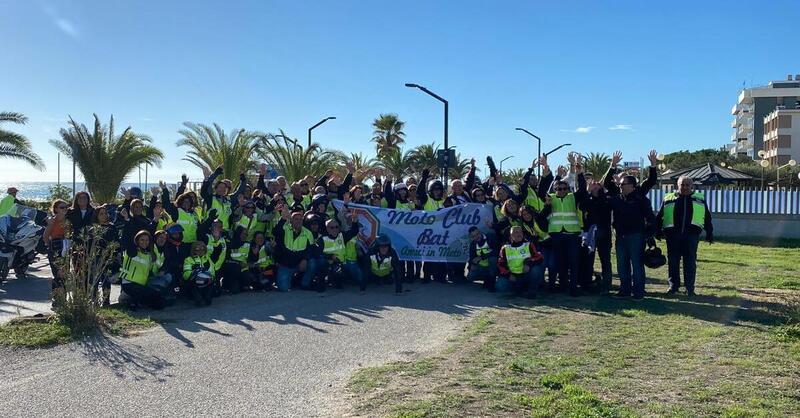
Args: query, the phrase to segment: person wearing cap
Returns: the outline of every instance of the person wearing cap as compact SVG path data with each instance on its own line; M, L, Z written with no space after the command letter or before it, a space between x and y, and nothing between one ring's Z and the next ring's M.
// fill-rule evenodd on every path
M509 242L501 247L497 261L500 278L496 287L502 292L510 291L519 296L524 295L528 298L535 298L544 276L543 257L537 250L534 244L525 240L522 226L513 226L510 231Z
M238 216L238 220L234 223L234 228L240 226L247 230L247 240L250 242L258 231L259 221L266 221L266 217L264 214L260 215L258 213L256 203L251 200L247 200L239 206L235 212Z
M370 267L370 281L380 284L394 282L395 286L395 292L399 294L403 292L402 283L402 279L400 275L399 263L399 259L396 252L391 246L391 241L388 236L382 234L377 237L374 249L369 253Z
M445 199L445 192L443 183L439 180L433 180L428 184L430 177L430 170L426 168L422 173L422 178L416 192L418 200L417 208L430 212L435 212L444 207ZM446 263L440 262L430 262L426 261L424 265L424 278L423 283L427 283L432 279L442 283L446 283L447 269Z
M8 194L1 199L0 200L0 216L15 215L17 210L17 205L21 203L16 197L18 190L16 187L9 187L6 192Z
M243 193L246 183L246 179L243 173L240 176L240 181L237 190L229 196L232 189L230 180L225 179L217 181L223 172L223 166L218 166L215 171L207 176L202 183L200 193L205 205L205 213L215 208L217 217L222 222L224 231L229 231L231 227L230 218L233 212L233 202L236 202L239 194ZM211 186L214 183L214 191L212 195Z
M152 250L152 235L147 230L138 232L129 242L122 242L123 254L123 263L120 271L121 285L121 292L128 296L130 307L135 308L141 304L146 305L154 309L162 309L165 305L165 300L162 293L148 285L150 278L157 272L156 257Z
M273 234L276 244L276 259L278 267L277 280L278 290L286 292L291 288L292 279L295 274L302 274L301 285L304 289L310 286L313 276L314 268L312 248L315 242L313 235L308 229L303 226L303 211L290 212L286 204L276 209L281 213L281 218L273 230Z
M578 275L582 225L583 216L579 208L586 196L586 186L582 171L581 157L577 156L576 168L578 183L578 188L574 193L570 192L570 188L567 182L559 179L566 175L567 171L563 166L558 168L558 177L554 178L547 161L546 156L541 156L539 162L542 166L542 178L539 184L538 195L546 203L540 215L547 218L548 228L547 232L552 241L559 286L562 290L568 288L571 296L578 296ZM549 277L549 287L555 291L555 277ZM555 193L549 193L551 184L555 185Z
M389 177L385 180L383 192L387 207L392 209L407 210L415 210L416 204L411 198L407 184L400 177L394 185L390 177ZM422 263L418 261L406 261L400 263L402 270L401 274L407 282L412 282L419 277Z
M623 178L618 190L614 188L609 188L609 198L608 203L611 209L613 220L612 224L616 237L615 246L617 257L617 268L620 279L620 289L617 295L622 298L632 296L637 300L643 298L645 294L645 270L643 258L646 240L652 235L656 222L651 203L644 193L637 189L637 179L633 176L627 175Z
M195 202L191 195L187 192L177 196L173 204L170 195L170 191L162 181L161 194L161 200L163 208L172 220L183 228L183 243L190 244L198 240L198 237L202 237L202 234L198 234L198 230L202 222L200 217L195 209ZM156 219L156 222L160 221Z
M677 181L678 193L669 193L665 196L657 217L658 231L666 237L669 281L670 285L669 294L675 294L680 289L680 264L683 259L683 269L684 283L688 296L696 296L695 287L697 252L701 232L705 230L707 242L713 243L713 227L711 215L705 201L705 196L701 193L693 191L693 183L691 178L682 175Z
M339 223L333 219L327 220L325 224L325 233L320 236L317 241L317 246L321 251L321 259L317 266L319 270L315 273L320 277L320 285L318 290L324 291L326 286L326 280L341 289L344 277L349 277L359 284L360 290L364 291L366 287L366 282L358 265L355 261L348 261L346 255L348 242L355 240L359 230L359 224L351 214L351 227L346 231L342 233Z

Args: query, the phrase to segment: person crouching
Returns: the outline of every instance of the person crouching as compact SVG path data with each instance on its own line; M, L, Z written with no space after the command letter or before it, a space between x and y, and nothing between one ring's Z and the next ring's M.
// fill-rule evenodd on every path
M317 242L317 246L322 249L322 255L323 261L318 264L319 271L317 272L320 278L318 291L324 291L326 286L326 280L333 283L335 287L340 288L345 277L348 276L358 283L362 292L366 289L366 284L361 270L355 261L348 262L346 255L346 245L352 240L356 239L359 229L359 224L354 219L349 230L343 233L340 231L340 227L337 221L331 219L325 223L326 234L320 237Z
M196 241L191 244L190 256L185 259L183 269L183 284L182 288L195 302L199 306L211 304L213 290L214 264L211 259L207 254L207 247L205 243L201 241Z
M402 278L400 274L399 261L397 254L391 247L391 241L386 235L380 235L376 242L377 248L371 251L369 258L370 262L370 280L379 283L394 281L396 293L402 293Z
M469 250L469 272L467 276L467 281L471 282L482 279L484 288L491 292L496 292L497 262L497 254L489 238L476 227L473 226L469 228L470 245Z
M274 289L275 267L271 250L265 238L265 234L261 232L256 232L254 237L250 244L247 261L251 279L251 287L257 291L270 291Z
M522 226L513 226L510 231L510 242L501 248L498 260L498 267L501 276L496 286L502 291L511 291L517 295L524 295L528 298L534 298L543 279L543 257L532 243L525 241Z

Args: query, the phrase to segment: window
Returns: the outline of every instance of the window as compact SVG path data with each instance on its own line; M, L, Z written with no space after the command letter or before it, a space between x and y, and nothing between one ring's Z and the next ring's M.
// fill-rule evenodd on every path
M778 128L791 128L792 126L792 116L790 115L780 115L778 119Z
M791 148L791 135L779 135L777 139L777 147L780 148Z

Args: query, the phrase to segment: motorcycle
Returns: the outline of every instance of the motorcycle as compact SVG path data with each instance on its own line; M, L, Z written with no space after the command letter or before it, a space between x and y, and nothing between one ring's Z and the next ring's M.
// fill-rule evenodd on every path
M6 280L11 269L13 269L18 279L24 277L29 267L37 258L37 250L40 246L45 229L37 222L42 215L34 208L23 206L18 206L16 216L7 215L0 218L0 282Z

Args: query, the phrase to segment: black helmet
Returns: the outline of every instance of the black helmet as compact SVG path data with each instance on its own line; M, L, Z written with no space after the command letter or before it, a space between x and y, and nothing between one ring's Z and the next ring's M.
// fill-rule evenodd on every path
M656 246L652 246L644 251L643 257L643 261L645 265L649 268L653 269L658 268L665 265L667 261L665 256L662 254L661 249Z
M385 245L391 245L391 241L389 237L384 234L382 234L377 237L376 243L378 246Z
M429 191L432 191L436 189L443 190L444 190L444 186L441 180L434 180L430 182L428 187Z

